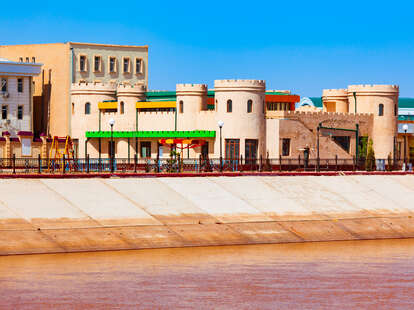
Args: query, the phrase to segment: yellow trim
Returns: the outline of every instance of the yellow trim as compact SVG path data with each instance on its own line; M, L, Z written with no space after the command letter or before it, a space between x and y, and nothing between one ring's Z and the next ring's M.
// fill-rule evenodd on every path
M136 103L136 107L137 109L148 108L175 108L176 106L176 101L155 101L153 102L138 102Z
M117 109L118 105L118 102L99 102L98 105L98 107L100 110L105 109Z

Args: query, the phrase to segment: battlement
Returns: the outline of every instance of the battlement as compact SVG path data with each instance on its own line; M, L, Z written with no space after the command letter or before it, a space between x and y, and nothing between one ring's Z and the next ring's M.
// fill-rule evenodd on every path
M72 83L71 88L71 94L74 95L81 94L85 95L86 94L105 94L114 95L116 91L117 85L114 83L109 83L93 82L87 83L89 82L80 82L78 83Z
M120 83L117 87L117 92L118 96L142 96L145 94L146 90L146 89L145 85L141 84L136 84L132 85L125 83L121 84Z
M195 92L193 91L200 92L206 92L207 90L207 85L205 84L196 84L185 83L181 84L176 84L176 91L179 92L184 92L188 91Z
M376 84L361 84L359 85L349 85L348 88L348 93L358 92L363 93L398 93L399 91L399 86L397 85Z
M288 119L290 118L311 117L318 118L325 117L334 119L337 118L345 119L345 118L349 119L353 119L355 118L360 119L373 117L373 113L353 113L335 112L315 111L310 110L310 111L303 110L301 111L266 111L266 118L284 118Z
M347 97L348 95L348 90L346 89L324 89L322 93L322 96L325 97Z
M227 88L233 89L242 88L240 89L247 88L260 89L264 91L266 84L264 80L243 80L233 79L229 79L227 80L216 80L214 81L214 85L216 90L219 90Z

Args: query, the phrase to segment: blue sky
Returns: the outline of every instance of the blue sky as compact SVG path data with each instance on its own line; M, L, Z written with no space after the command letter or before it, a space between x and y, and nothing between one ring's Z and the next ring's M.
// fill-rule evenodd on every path
M0 20L0 44L16 44L62 42L66 41L142 45L149 45L149 89L175 89L175 83L206 83L212 88L214 79L238 78L265 79L269 89L289 89L302 96L320 96L323 88L343 88L350 84L390 83L400 85L400 96L414 97L414 3L407 1L249 1L117 1L74 1L19 1L3 1Z

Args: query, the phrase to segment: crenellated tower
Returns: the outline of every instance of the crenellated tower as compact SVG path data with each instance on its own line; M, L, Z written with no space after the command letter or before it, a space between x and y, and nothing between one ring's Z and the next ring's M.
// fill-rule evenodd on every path
M349 110L348 93L347 89L324 89L322 95L323 111L326 112L339 112L348 113Z
M205 129L203 128L198 128L197 120L199 112L201 111L206 104L207 96L207 84L176 84L176 100L177 116L178 120L177 125L177 130L184 130Z

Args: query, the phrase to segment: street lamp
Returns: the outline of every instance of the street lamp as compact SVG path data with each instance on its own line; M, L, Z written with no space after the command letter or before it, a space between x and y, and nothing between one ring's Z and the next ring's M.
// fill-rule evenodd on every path
M111 173L115 172L114 171L114 150L113 133L113 127L115 123L115 121L112 117L108 122L111 128L111 135L110 152L110 157Z
M224 123L221 119L220 121L219 119L218 124L220 131L220 170L222 173L223 169L223 165L222 150L222 128L224 124Z
M407 138L408 124L404 124L402 127L402 128L404 132L404 167L405 169L403 170L407 170L407 160L406 151L407 145L406 147L407 142Z

